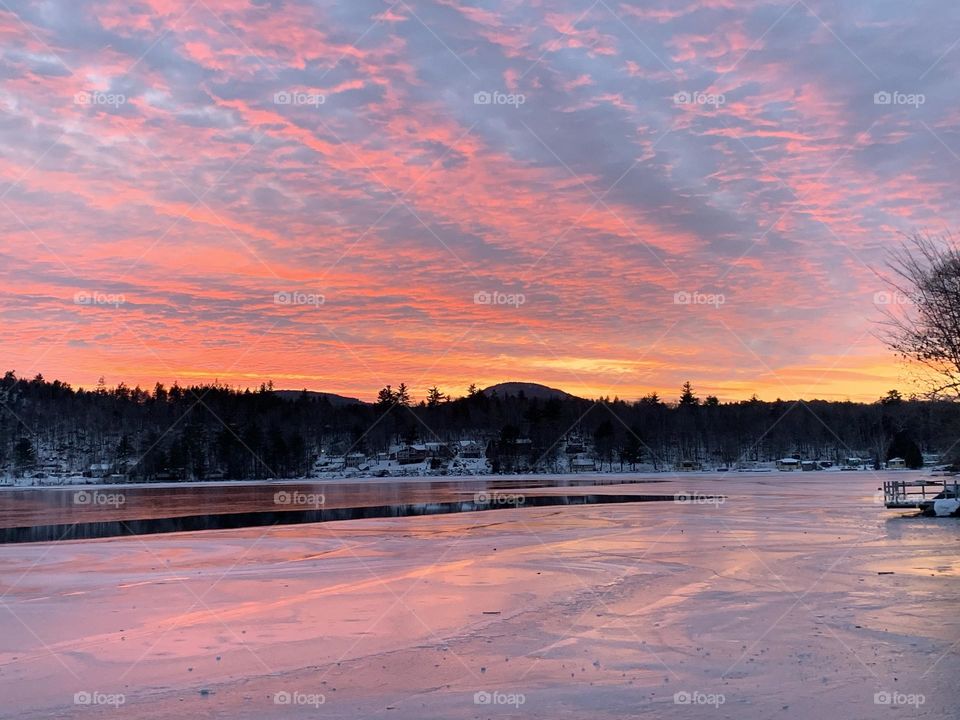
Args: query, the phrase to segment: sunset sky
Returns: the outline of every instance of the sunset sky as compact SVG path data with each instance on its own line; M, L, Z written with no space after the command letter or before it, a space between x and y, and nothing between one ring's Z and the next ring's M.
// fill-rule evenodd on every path
M417 399L434 383L452 394L506 380L537 381L583 395L634 398L655 390L673 398L688 378L702 395L873 400L893 386L910 392L906 371L874 336L886 288L876 273L903 232L956 229L960 146L960 6L950 2L843 2L728 0L633 2L574 0L341 2L174 0L4 0L0 5L0 291L2 368L83 385L207 382L317 389L371 399L381 385L407 382Z

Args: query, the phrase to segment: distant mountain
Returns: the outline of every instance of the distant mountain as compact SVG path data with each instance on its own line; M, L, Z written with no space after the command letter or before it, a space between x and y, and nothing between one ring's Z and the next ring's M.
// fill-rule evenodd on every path
M536 383L522 382L504 382L486 388L480 391L488 395L495 392L501 397L518 395L522 392L528 399L546 400L554 398L561 399L576 399L576 397L562 390ZM335 394L308 390L307 395L313 398L325 398L333 405L339 407L354 404L370 404L358 399ZM294 401L302 394L303 390L275 390L274 393L285 400Z
M552 398L563 399L570 399L576 397L566 392L537 383L521 382L504 382L485 388L481 392L488 395L494 392L500 396L518 396L521 392L529 399L547 400Z
M334 406L342 406L354 404L366 404L357 398L343 396L331 393L312 391L307 390L306 393L308 397L319 399L326 399ZM275 390L274 393L278 396L286 400L294 401L298 399L304 391L302 390Z

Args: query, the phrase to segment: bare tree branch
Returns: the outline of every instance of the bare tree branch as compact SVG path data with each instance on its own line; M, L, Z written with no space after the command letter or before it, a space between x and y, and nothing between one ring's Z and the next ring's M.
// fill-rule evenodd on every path
M908 237L904 247L891 253L886 266L893 275L885 280L891 292L879 294L883 317L880 337L892 350L919 370L920 380L927 385L926 395L932 399L960 400L960 248L949 234L935 236L924 233L914 233Z

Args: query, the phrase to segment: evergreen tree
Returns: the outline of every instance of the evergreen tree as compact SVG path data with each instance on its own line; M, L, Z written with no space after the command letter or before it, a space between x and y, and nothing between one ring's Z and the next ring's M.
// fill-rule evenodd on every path
M391 385L387 385L378 392L377 400L377 404L380 409L388 409L397 403L397 395L392 389Z
M699 400L694 393L693 387L689 381L684 383L679 401L679 407L695 407L699 405Z
M34 448L29 438L25 436L21 436L15 445L14 450L14 460L17 471L20 473L35 466L36 462L36 457Z
M921 450L913 440L905 431L901 431L894 436L887 450L886 459L888 462L891 458L898 457L904 459L907 467L913 469L919 469L923 467L923 459Z
M612 464L612 456L614 444L614 438L615 434L613 426L609 419L605 419L597 427L593 435L595 455L601 464L601 470L604 461Z
M640 435L640 428L633 425L625 435L620 450L621 465L624 462L630 465L631 469L635 469L635 466L643 460L643 446Z
M428 389L427 402L426 401L427 407L434 408L440 405L447 397L435 386Z

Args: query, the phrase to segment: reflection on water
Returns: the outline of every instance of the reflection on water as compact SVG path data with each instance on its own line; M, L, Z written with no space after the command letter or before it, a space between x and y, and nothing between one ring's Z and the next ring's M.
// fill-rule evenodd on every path
M166 486L115 486L27 489L0 493L0 542L31 542L287 524L463 512L520 507L674 500L673 494L586 494L575 489L597 487L596 479L550 478L491 478L455 481L261 484ZM563 492L546 494L545 488L566 488Z

